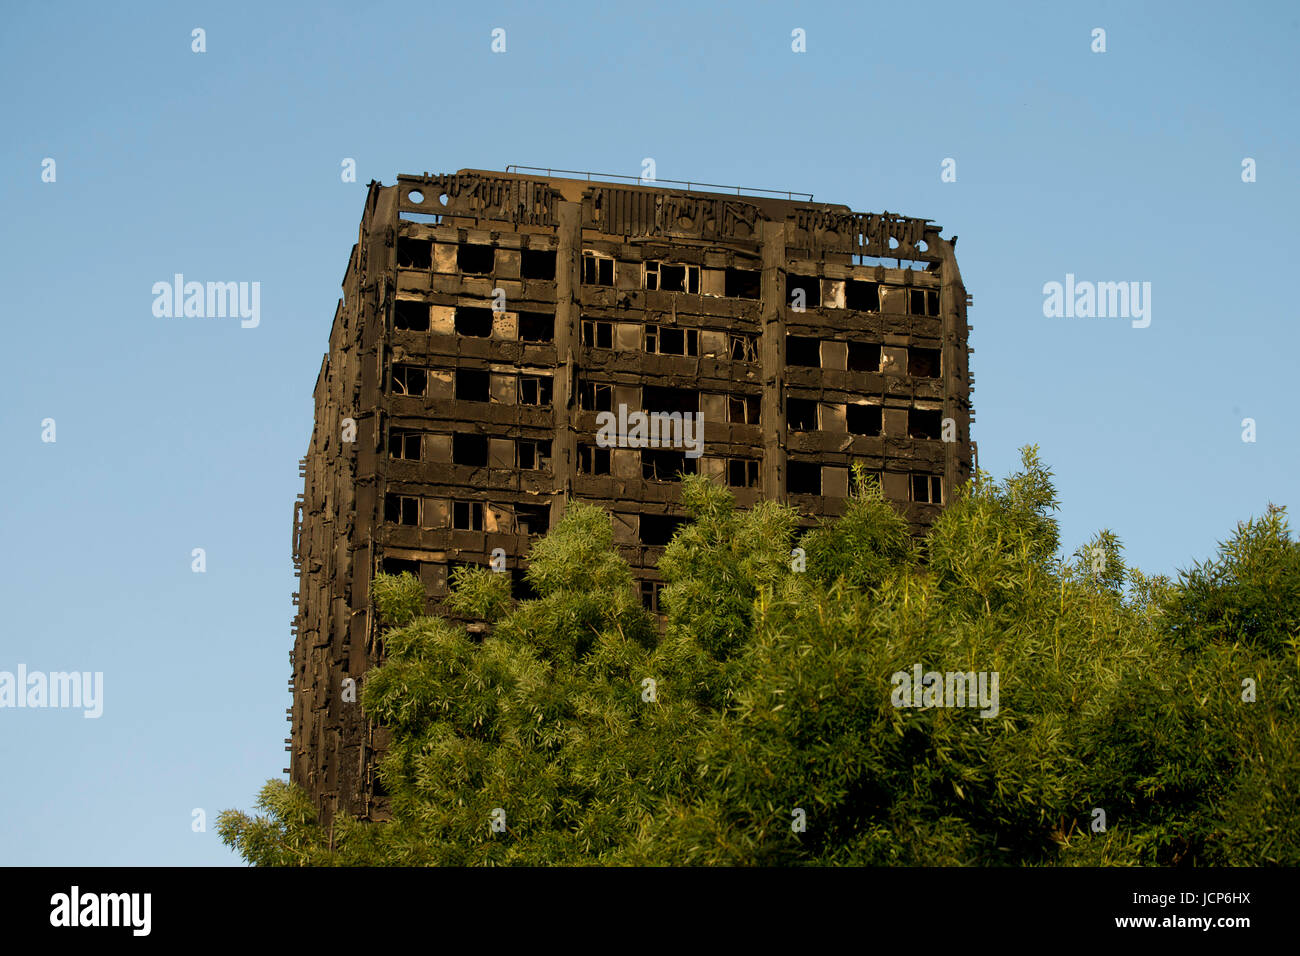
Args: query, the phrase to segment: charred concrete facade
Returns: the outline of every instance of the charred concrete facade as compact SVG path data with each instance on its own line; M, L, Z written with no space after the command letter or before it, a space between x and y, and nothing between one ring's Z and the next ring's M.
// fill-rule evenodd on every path
M368 723L344 681L360 683L383 656L368 586L376 571L413 571L433 602L446 593L449 571L458 563L486 564L500 548L519 589L530 544L558 520L569 497L595 501L613 513L615 541L637 574L646 606L657 609L657 560L680 518L678 472L699 471L731 486L741 507L766 497L786 501L812 519L842 513L854 462L862 462L919 533L973 468L965 291L950 242L929 221L801 200L507 172L464 170L456 174L400 176L395 187L371 183L315 391L315 428L301 470L306 485L294 513L293 552L300 579L292 667L290 778L311 792L326 819L338 812L382 819L387 804L374 769L386 732ZM702 422L703 454L693 459L678 448L601 447L598 415L629 410L693 413Z

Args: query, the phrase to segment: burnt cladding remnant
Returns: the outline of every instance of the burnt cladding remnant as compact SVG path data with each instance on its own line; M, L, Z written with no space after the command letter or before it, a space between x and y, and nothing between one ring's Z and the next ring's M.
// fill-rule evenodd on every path
M501 548L520 596L528 547L557 522L570 496L597 502L612 513L615 542L634 570L646 605L656 612L661 579L655 565L681 517L679 473L700 472L730 486L742 508L766 497L791 503L811 520L843 513L855 463L861 463L920 534L973 468L966 295L950 242L929 221L803 200L464 169L456 174L400 176L395 187L371 182L315 390L315 426L301 470L305 484L294 513L293 552L300 579L292 665L290 778L310 791L325 821L340 813L383 820L389 809L375 768L387 731L366 720L358 699L366 672L384 659L368 588L375 573L411 571L422 580L432 605L447 592L449 572L460 563L486 565ZM693 458L683 447L604 447L597 439L599 413L619 410L695 414L702 423L703 453Z

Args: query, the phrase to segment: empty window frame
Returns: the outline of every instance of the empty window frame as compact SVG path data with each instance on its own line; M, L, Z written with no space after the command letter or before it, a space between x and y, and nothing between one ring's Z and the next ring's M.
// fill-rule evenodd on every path
M820 340L816 338L791 335L786 335L786 366L811 367L820 367Z
M668 544L679 527L685 522L684 518L669 515L651 514L641 514L639 522L639 536L642 544L648 546L664 546Z
M871 372L879 372L881 363L881 345L849 341L848 346L847 367L848 371Z
M820 463L791 460L787 462L787 491L792 494L799 494L820 495L822 491L822 471Z
M456 369L454 377L454 396L456 400L476 402L490 402L490 375L487 371L471 369Z
M699 392L692 389L649 385L644 385L642 389L642 409L648 412L665 412L698 413L700 402Z
M694 356L698 354L698 330L648 324L645 326L644 347L646 352L658 354Z
M391 391L393 395L424 396L427 389L427 370L419 366L397 364L393 366Z
M757 337L753 335L742 333L729 333L729 346L730 358L734 361L754 363L759 362L759 357Z
M787 398L787 425L789 430L796 431L815 431L819 428L818 402L813 400L794 398Z
M732 458L726 460L728 486L734 487L759 489L760 485L759 473L760 475L759 460Z
M395 330L425 332L430 330L430 312L428 303L422 301L398 299L395 304L394 317L394 326Z
M729 297L749 299L759 299L761 292L761 271L755 270L732 268L727 268L725 272L724 287L724 294Z
M917 377L937 378L941 376L941 350L937 349L916 347L908 347L908 374Z
M612 411L613 399L613 385L605 383L579 382L579 408L588 411Z
M554 315L548 313L530 312L520 312L518 316L518 322L519 340L526 342L548 343L554 340Z
M587 347L601 348L608 349L612 348L612 322L584 319L581 321L582 344Z
M864 484L870 484L874 482L876 489L883 489L882 472L867 470L862 473ZM856 472L852 469L849 470L849 488L850 494L857 494L863 489L859 487Z
M584 250L582 260L582 283L586 285L603 286L614 286L614 258L589 250Z
M911 477L911 500L918 503L937 504L942 504L942 477L938 475L914 474Z
M640 582L641 599L643 607L652 613L659 613L661 592L664 586L662 582L644 580Z
M549 470L551 466L551 457L552 441L539 439L519 439L516 444L516 466L522 470Z
M848 280L845 285L845 304L848 309L863 311L880 312L880 284L874 281L856 280Z
M940 312L939 304L940 300L939 290L911 289L908 296L908 310L910 315L927 316L938 316Z
M585 475L609 475L611 471L610 460L610 449L593 445L583 444L578 446L578 474Z
M820 280L816 277L788 274L786 280L787 304L796 309L800 307L807 308L814 308L820 306Z
M455 311L455 329L458 335L473 337L490 337L492 333L493 319L493 312L491 308L463 306L458 306Z
M483 503L474 501L452 501L452 527L456 530L483 531Z
M419 579L420 575L421 562L417 560L404 559L389 557L384 557L381 562L382 573L390 575L398 575L409 572Z
M683 265L651 261L644 263L644 288L653 291L677 292L698 294L700 286L700 267L695 265Z
M533 505L527 504L517 504L514 506L515 516L516 534L538 536L546 534L549 529L550 517L550 504Z
M397 428L390 428L388 438L388 446L390 458L396 459L418 461L422 460L422 433L416 430Z
M756 425L761 424L761 397L756 395L728 395L728 422L733 423Z
M420 518L420 497L391 493L385 495L385 509L384 520L388 523L412 526L418 526Z
M397 241L397 264L399 268L432 269L432 242L428 240L421 240L399 237Z
M847 404L846 409L846 428L850 434L875 437L882 434L882 409L880 405L868 404Z
M552 250L536 250L525 248L521 250L521 278L526 279L554 280L556 273L556 252Z
M457 265L460 272L468 274L490 274L494 267L495 250L493 246L480 244L463 243L458 246L457 253Z
M908 433L910 438L919 439L936 440L941 437L942 421L942 412L938 410L928 410L913 408L908 410Z
M640 453L643 479L649 481L679 481L683 474L695 474L697 459L688 457L682 452L659 449L642 449Z
M531 375L519 375L518 380L518 405L547 406L552 405L553 389L553 380L551 376Z
M485 467L488 462L488 437L481 435L459 433L452 435L452 460L454 464L478 467Z

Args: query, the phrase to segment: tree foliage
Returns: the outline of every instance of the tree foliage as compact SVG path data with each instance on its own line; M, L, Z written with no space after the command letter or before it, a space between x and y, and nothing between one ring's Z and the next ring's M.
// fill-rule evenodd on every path
M921 545L875 486L860 479L843 515L799 536L796 513L771 501L740 511L729 492L698 475L683 478L684 524L658 564L665 579L663 628L641 607L630 570L614 549L609 516L593 505L573 501L554 530L532 549L527 576L539 597L513 602L505 575L477 569L457 573L448 610L491 624L480 640L448 618L420 616L422 594L414 577L379 577L373 589L388 657L365 678L361 704L392 736L380 773L392 800L390 822L339 821L326 833L302 790L274 780L262 792L255 818L229 810L220 817L220 836L250 863L265 865L694 864L1123 865L1300 864L1300 552L1280 507L1238 527L1213 560L1169 580L1126 567L1119 538L1107 530L1062 559L1052 476L1028 447L1019 471L1000 482L980 473L947 508ZM997 674L998 707L898 706L896 674L912 674L922 672Z

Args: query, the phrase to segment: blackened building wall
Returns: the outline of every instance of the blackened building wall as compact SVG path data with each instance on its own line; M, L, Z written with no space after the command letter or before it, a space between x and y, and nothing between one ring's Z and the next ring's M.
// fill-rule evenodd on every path
M929 221L801 200L464 169L459 174L400 176L395 187L372 183L315 389L315 428L301 468L305 488L293 515L293 553L300 578L292 666L290 778L310 791L326 819L337 812L382 819L387 806L374 769L385 731L369 724L344 681L360 683L383 656L369 602L369 582L376 571L413 571L433 601L446 593L449 570L458 563L486 564L499 547L519 585L530 543L557 520L570 496L598 502L612 513L616 543L637 574L646 605L657 608L657 560L680 517L678 471L695 469L731 486L741 507L767 497L789 502L811 519L842 512L854 462L861 462L920 532L973 467L965 291L950 242ZM602 448L596 441L598 413L632 410L693 412L703 420L704 455L694 460L673 449Z

